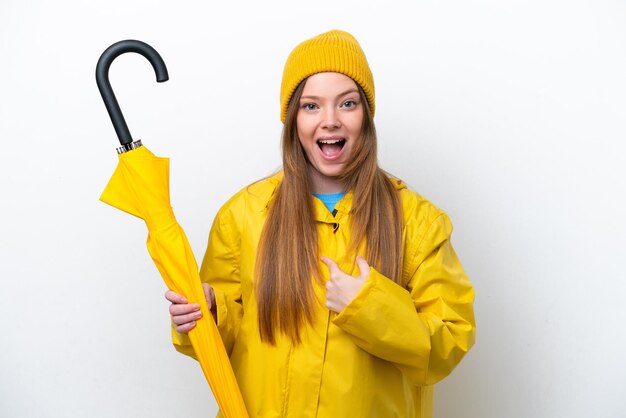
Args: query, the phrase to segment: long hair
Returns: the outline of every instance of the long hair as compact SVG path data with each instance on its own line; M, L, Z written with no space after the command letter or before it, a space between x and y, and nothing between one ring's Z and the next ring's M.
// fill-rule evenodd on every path
M307 158L298 138L296 120L305 80L296 89L289 104L282 135L283 164L284 176L274 195L260 240L256 263L257 281L258 321L260 336L263 341L275 344L277 330L287 336L296 344L301 341L299 328L304 322L312 323L314 308L313 277L321 285L321 276L319 268L318 237L312 197ZM360 140L356 142L350 160L341 176L347 186L346 190L353 190L351 252L355 252L364 241L366 250L365 258L370 265L395 282L401 282L402 233L402 209L396 188L384 171L377 166L377 139L373 121L365 94L359 86L360 101L365 107Z

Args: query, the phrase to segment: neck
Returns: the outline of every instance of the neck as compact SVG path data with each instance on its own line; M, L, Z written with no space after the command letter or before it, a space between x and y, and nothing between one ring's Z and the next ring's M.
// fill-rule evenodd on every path
M311 187L311 192L315 194L333 194L338 193L345 192L346 186L346 181L335 177L331 177L325 176L318 172L316 169L309 165L308 169Z

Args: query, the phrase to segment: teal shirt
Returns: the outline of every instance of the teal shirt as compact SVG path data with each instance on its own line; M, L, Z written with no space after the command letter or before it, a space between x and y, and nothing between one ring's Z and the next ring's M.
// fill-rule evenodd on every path
M346 192L339 192L341 193L327 194L312 194L316 197L321 200L331 213L332 213L337 203L345 196Z

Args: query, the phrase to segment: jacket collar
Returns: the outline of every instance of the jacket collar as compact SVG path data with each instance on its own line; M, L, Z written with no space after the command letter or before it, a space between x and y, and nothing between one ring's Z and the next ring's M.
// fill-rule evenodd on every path
M248 186L248 190L255 198L257 208L261 211L267 210L274 195L284 176L283 169L274 174ZM349 191L336 205L337 215L335 218L331 214L319 199L315 199L315 205L316 219L319 221L332 223L337 219L348 214L351 210L353 199L353 192ZM402 180L390 176L390 179L398 191L404 189L408 186Z

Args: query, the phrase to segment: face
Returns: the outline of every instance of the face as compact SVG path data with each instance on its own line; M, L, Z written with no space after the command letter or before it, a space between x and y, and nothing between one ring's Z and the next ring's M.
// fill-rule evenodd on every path
M300 101L296 120L299 139L309 161L309 170L314 193L335 193L343 191L343 183L337 178L342 172L350 158L355 145L360 138L364 115L364 107L361 101L357 85L352 79L345 75L333 72L325 72L312 75L306 80Z

